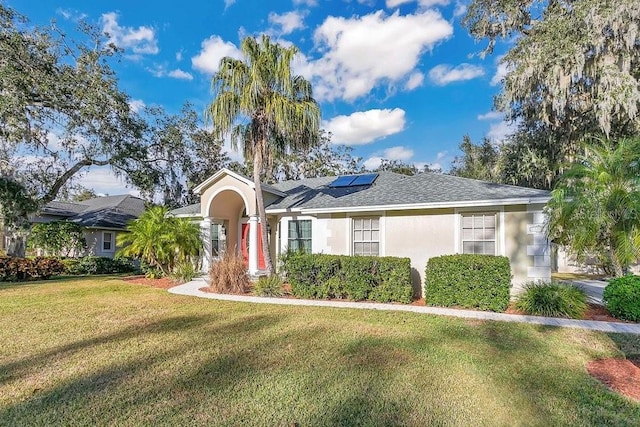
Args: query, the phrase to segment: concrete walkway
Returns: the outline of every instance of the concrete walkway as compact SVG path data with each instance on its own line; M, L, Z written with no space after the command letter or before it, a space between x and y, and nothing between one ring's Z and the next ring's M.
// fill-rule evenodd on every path
M606 332L640 334L640 324L632 324L612 322L566 319L521 315L517 315L479 311L445 308L396 304L369 303L342 301L311 300L284 298L275 298L239 295L217 294L200 291L200 288L208 286L205 280L202 278L171 288L169 292L174 294L228 301L252 303L301 306L308 306L342 308L378 310L399 311L448 316L484 320L514 322L553 326L578 328Z

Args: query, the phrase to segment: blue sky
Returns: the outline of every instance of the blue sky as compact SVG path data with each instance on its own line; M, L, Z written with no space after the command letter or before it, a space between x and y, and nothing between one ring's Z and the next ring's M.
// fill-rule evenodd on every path
M160 104L176 114L185 101L190 101L200 113L211 100L210 78L222 56L237 56L240 40L245 36L265 33L282 42L295 44L301 52L294 65L295 71L313 81L315 95L321 104L324 128L333 132L333 142L353 145L355 155L362 157L368 166L373 166L383 158L449 169L463 135L468 134L476 141L485 135L498 142L510 128L492 109L493 98L499 90L504 68L497 65L503 46L483 59L476 54L485 46L472 40L459 22L466 5L463 0L284 0L280 1L248 0L183 0L179 2L101 1L60 0L56 2L9 0L8 4L29 17L32 22L40 24L56 19L58 26L72 33L78 19L83 18L109 34L113 42L124 49L125 55L113 67L119 76L121 88L131 96L133 106ZM130 191L106 169L94 168L80 182L103 193L115 194Z

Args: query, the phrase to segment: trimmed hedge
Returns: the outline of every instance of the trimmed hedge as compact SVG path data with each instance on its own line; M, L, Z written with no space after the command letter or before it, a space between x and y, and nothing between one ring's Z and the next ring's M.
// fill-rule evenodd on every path
M409 258L362 256L343 256L337 255L296 253L288 255L283 259L283 265L288 280L291 285L292 294L304 298L333 298L359 300L370 300L380 302L397 302L410 303L413 295L413 289L411 283L411 267Z
M511 275L509 259L505 257L488 255L458 254L430 258L426 267L425 290L425 300L427 305L436 306L469 308L502 312L507 309L510 297Z
M89 256L78 259L72 258L63 259L63 263L67 274L74 275L112 274L125 273L134 273L140 271L139 267L129 258L113 258L93 256Z
M608 311L615 317L619 319L628 320L637 322L640 321L640 276L629 275L616 278L610 280L603 293L603 301Z
M41 280L50 278L51 276L58 275L64 272L64 266L60 260L56 258L48 257L22 258L4 256L0 256L0 281L8 282L34 280Z

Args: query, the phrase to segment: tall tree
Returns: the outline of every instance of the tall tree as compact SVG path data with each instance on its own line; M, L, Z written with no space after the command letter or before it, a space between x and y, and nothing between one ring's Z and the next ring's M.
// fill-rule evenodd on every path
M640 75L640 10L637 0L472 0L463 21L475 38L489 40L485 53L491 52L499 39L516 40L501 62L509 71L504 78L503 91L497 102L499 109L528 122L541 122L563 130L565 137L560 143L567 144L570 152L576 152L576 145L586 134L601 133L609 137L637 133L639 122L640 86L638 82Z
M86 25L80 26L87 40L80 42L72 40L54 26L38 27L29 26L25 17L0 3L0 190L3 194L2 212L10 225L23 225L27 223L27 215L55 198L61 189L86 168L93 165L106 165L136 184L145 184L135 172L140 163L149 161L143 138L145 124L129 107L127 95L118 88L115 74L107 62L118 50L105 42L104 37Z
M268 36L262 36L259 41L252 37L244 38L241 44L242 60L226 57L221 60L219 70L212 78L214 99L207 109L208 116L214 124L214 128L220 135L230 134L234 148L241 144L246 158L253 158L253 178L261 226L263 250L268 273L273 272L273 264L269 251L266 225L266 215L262 191L261 179L265 172L265 163L289 151L294 152L305 149L316 144L319 133L320 117L320 108L313 98L311 84L301 76L292 75L291 62L299 50L295 47L284 47L271 41Z
M461 157L457 156L453 162L450 174L463 177L488 181L499 182L498 173L499 148L493 145L487 138L483 138L482 142L478 145L474 144L469 136L465 135L459 147L463 154Z
M567 246L582 259L587 255L595 254L604 261L604 266L610 265L617 276L627 272L630 264L640 259L640 138L619 141L616 146L609 142L589 144L586 148L586 154L566 172L562 176L547 208L549 215L549 234L556 242Z

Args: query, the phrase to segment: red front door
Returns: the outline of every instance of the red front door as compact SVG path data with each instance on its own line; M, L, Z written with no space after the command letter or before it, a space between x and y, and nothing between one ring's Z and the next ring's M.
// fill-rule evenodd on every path
M249 224L243 223L241 231L241 251L244 262L248 268L249 254ZM263 270L266 268L264 257L264 253L262 249L262 242L261 225L258 228L258 269Z

